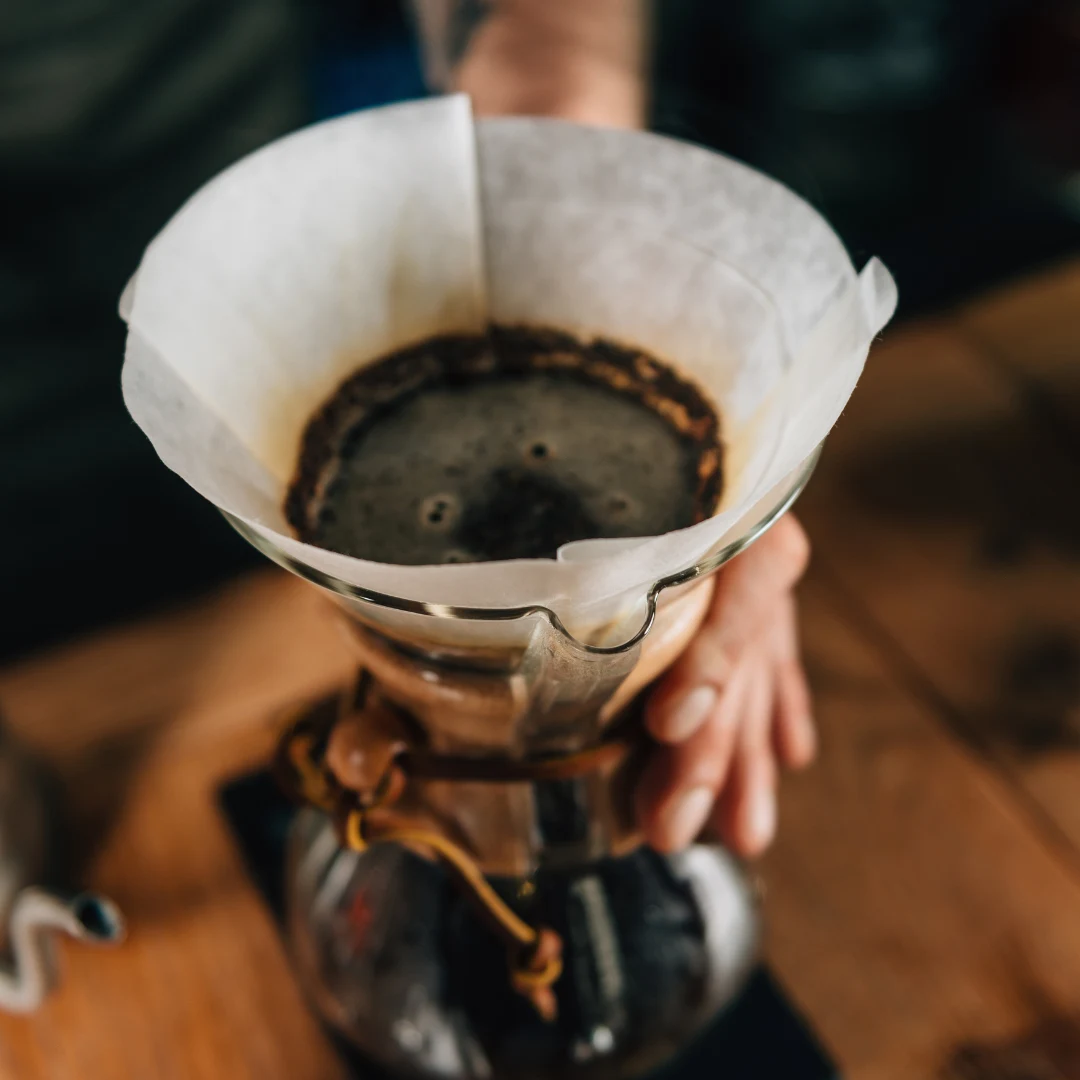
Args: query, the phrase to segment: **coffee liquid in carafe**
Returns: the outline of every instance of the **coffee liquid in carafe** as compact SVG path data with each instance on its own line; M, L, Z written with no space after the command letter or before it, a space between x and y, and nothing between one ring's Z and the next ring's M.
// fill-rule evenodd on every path
M417 565L451 562L553 557L561 545L581 539L655 535L692 525L714 513L722 487L721 448L716 412L696 388L654 357L601 340L586 343L551 329L491 327L488 334L435 337L364 367L343 383L305 428L298 470L286 499L286 516L301 539L327 549L372 561Z

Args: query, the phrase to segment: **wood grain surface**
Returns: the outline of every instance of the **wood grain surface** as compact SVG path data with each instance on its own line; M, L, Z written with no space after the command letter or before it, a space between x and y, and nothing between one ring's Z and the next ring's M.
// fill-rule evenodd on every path
M805 651L817 698L822 751L818 766L784 785L778 842L764 862L769 956L783 980L853 1079L967 1078L958 1068L976 1050L994 1060L1054 1018L1080 1015L1080 878L1073 863L1042 843L1004 778L989 771L940 723L931 705L910 694L826 583L813 574L803 593ZM1058 1072L986 1073L985 1080L1054 1078Z
M284 706L317 695L347 677L351 661L346 640L325 602L310 586L269 570L238 583L189 609L86 642L0 674L0 702L13 730L57 767L64 783L87 884L108 894L122 907L129 924L129 940L115 951L62 944L62 982L46 1006L31 1018L0 1017L0 1075L6 1080L193 1080L197 1078L329 1079L343 1075L338 1060L307 1009L291 976L279 935L248 877L214 800L221 782L266 760L276 731L275 718Z
M1048 421L1074 454L1080 447L1080 260L1049 270L1021 284L981 297L956 313L956 326L971 337L987 360L998 365L1013 378L1044 423Z
M760 869L766 892L768 957L852 1080L1072 1080L1080 1075L1080 533L1076 509L1080 462L1069 419L1080 415L1080 266L1071 264L970 305L947 318L896 328L878 347L800 507L817 552L802 598L803 633L822 735L821 761L783 787L780 838ZM311 588L269 568L183 609L96 636L0 672L0 706L11 727L55 768L62 782L82 881L115 897L130 921L129 941L114 951L62 944L62 984L36 1016L0 1019L1 1080L161 1080L338 1078L341 1068L296 988L279 938L213 800L220 783L266 758L280 710L323 691L348 675L349 649L328 606Z
M837 427L800 511L815 541L819 562L923 693L937 698L942 718L980 752L1014 777L1048 827L1080 843L1080 599L1080 463L1026 407L1017 386L995 366L984 362L968 338L947 323L902 328L876 350L849 409Z

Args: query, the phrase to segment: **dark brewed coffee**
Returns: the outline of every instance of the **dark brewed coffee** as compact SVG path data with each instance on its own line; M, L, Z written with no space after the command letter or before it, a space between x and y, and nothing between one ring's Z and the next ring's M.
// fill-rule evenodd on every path
M408 565L553 556L561 545L578 539L652 535L695 524L714 512L721 490L721 447L716 413L697 389L656 358L600 340L583 343L565 333L544 329L492 327L488 335L436 337L370 364L348 379L309 423L303 438L299 467L286 499L286 517L302 539L321 547L370 560Z

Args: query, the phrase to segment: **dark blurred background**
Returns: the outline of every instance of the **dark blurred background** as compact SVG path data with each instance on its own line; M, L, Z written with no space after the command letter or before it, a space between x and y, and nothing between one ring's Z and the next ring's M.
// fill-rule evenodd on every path
M0 501L4 509L0 550L0 657L5 658L154 607L180 601L259 560L212 509L165 469L123 409L118 383L124 336L116 302L145 245L189 193L232 160L300 124L358 108L425 94L411 23L394 0L3 0L0 7ZM901 290L901 317L927 313L1080 250L1080 4L1064 0L660 0L655 38L653 127L711 145L775 174L813 202L837 225L857 264L878 253L893 270Z

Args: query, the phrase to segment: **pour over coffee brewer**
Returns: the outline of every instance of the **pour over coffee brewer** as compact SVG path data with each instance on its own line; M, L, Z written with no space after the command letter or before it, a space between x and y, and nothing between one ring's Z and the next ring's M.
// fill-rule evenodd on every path
M712 591L710 573L760 535L792 503L811 472L813 458L778 489L762 516L718 553L651 586L639 625L617 646L592 645L573 636L550 609L413 608L388 598L365 597L345 582L312 573L235 520L236 527L270 557L333 592L347 608L362 673L350 693L303 711L284 741L277 771L287 789L301 792L312 758L296 761L297 742L323 747L333 723L359 722L364 733L357 793L335 792L318 812L301 813L290 837L287 874L288 928L300 977L324 1016L366 1054L405 1076L483 1077L633 1076L669 1058L738 993L755 957L759 917L743 872L721 848L699 845L669 857L641 847L629 796L644 743L636 707L642 691L677 657L705 615ZM449 647L440 638L445 621L459 621L479 636L491 623L513 633L500 647ZM357 832L349 813L371 805L371 834ZM418 617L408 631L386 625L385 616L404 611ZM400 789L380 819L388 775Z
M379 622L393 602L365 603L345 582L316 579L353 605L350 629L362 671L351 693L304 711L283 740L276 771L284 787L325 811L303 817L294 830L288 867L289 927L301 976L326 1016L368 1054L409 1074L484 1076L624 1075L654 1065L715 1014L739 988L755 951L756 917L744 878L721 850L698 846L669 859L642 848L630 798L639 759L648 751L637 708L642 690L675 659L704 617L712 591L706 574L775 520L803 483L803 468L745 534L703 563L653 585L638 626L620 630L613 645L594 644L614 629L602 626L580 640L549 609L424 612L415 629L400 632ZM698 393L658 361L605 344L584 348L564 334L493 328L487 337L436 339L373 363L348 380L309 424L287 504L293 526L306 540L352 554L415 563L498 557L548 557L572 540L685 525L709 515L718 497L721 467L716 419ZM504 623L503 643L454 649L438 642L440 619L468 622L479 636L486 622ZM335 775L325 764L334 726L352 725L351 750ZM247 532L266 553L306 577L306 569Z
M299 975L324 1017L374 1059L403 1075L457 1077L629 1076L668 1058L733 996L754 957L757 921L748 886L729 856L705 845L665 858L641 847L628 797L645 743L636 709L644 690L677 657L706 614L713 570L757 538L794 500L896 300L891 278L876 260L858 275L828 224L790 192L735 162L659 137L535 120L472 121L466 100L454 97L363 113L296 133L239 163L194 196L149 248L121 303L129 329L123 388L129 409L163 458L269 557L329 593L346 615L359 666L355 687L296 716L284 734L276 771L313 808L299 815L291 835L287 885L291 942ZM716 447L696 446L691 518L650 516L670 490L610 477L619 455L564 452L583 430L525 410L500 443L440 444L433 426L414 429L415 462L394 454L362 474L369 501L358 533L374 546L353 550L334 532L333 473L303 467L313 417L327 416L338 389L391 355L438 337L498 338L492 327L549 327L588 348L614 341L646 398L673 372L707 404ZM506 453L558 450L582 483L571 506L540 484L535 461L509 503L508 547L482 551L491 533L464 523L497 519L485 497ZM533 551L518 518L540 498L556 551ZM361 733L357 753L335 772L325 760L333 729L344 723ZM506 427L510 403L475 410L480 433ZM406 508L389 540L390 500Z

